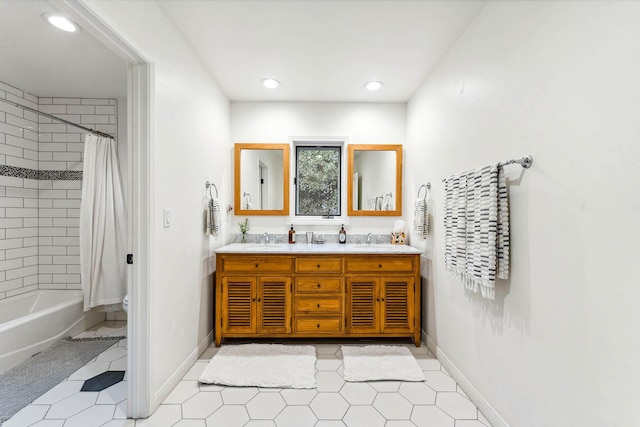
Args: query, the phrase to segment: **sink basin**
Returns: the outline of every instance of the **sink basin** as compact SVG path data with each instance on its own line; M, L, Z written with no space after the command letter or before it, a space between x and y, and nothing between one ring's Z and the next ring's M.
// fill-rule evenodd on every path
M259 249L260 250L278 250L282 249L285 245L277 244L242 244L242 247L248 249L255 250Z

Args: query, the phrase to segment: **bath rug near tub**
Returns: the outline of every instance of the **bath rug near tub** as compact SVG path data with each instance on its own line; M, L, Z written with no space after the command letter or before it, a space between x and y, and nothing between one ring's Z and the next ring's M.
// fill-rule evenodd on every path
M205 368L199 379L201 383L237 386L248 386L307 389L316 387L315 376L315 366L316 356L315 347L308 345L256 344L244 344L224 346L219 349Z
M343 356L344 372L343 376L346 381L353 382L385 380L418 381L424 381L425 377L414 356L408 348L400 346L368 345L370 346L341 346Z
M33 356L17 366L0 375L0 425L39 397L64 380L93 359L125 337L100 337L102 338L68 339L57 342L47 349Z

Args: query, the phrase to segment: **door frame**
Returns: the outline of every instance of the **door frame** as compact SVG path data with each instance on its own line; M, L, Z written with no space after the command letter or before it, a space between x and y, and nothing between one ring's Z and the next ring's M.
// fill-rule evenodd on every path
M128 65L127 90L127 110L128 176L127 185L128 253L134 254L134 264L127 269L127 286L129 298L127 341L127 366L128 378L127 385L128 397L127 418L146 418L151 414L150 375L150 295L149 282L151 284L153 251L150 215L153 193L151 188L152 162L152 153L153 119L151 107L153 102L154 72L153 62L149 61L92 9L81 1L69 0L61 0L56 6L107 47L122 58Z

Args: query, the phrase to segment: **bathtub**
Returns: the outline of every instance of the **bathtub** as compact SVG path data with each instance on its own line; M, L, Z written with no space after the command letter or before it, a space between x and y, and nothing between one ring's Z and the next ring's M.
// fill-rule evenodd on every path
M76 335L104 320L106 314L94 312L83 313L83 296L81 290L38 290L0 300L0 373L4 372L51 345L62 338Z

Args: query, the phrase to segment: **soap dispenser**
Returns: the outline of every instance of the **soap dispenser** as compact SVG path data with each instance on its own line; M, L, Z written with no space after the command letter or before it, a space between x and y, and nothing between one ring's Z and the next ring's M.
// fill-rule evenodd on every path
M340 244L345 244L346 242L346 232L344 228L344 225L342 224L341 228L339 231L338 239Z
M291 244L295 244L295 231L293 225L293 223L288 233L288 243Z

